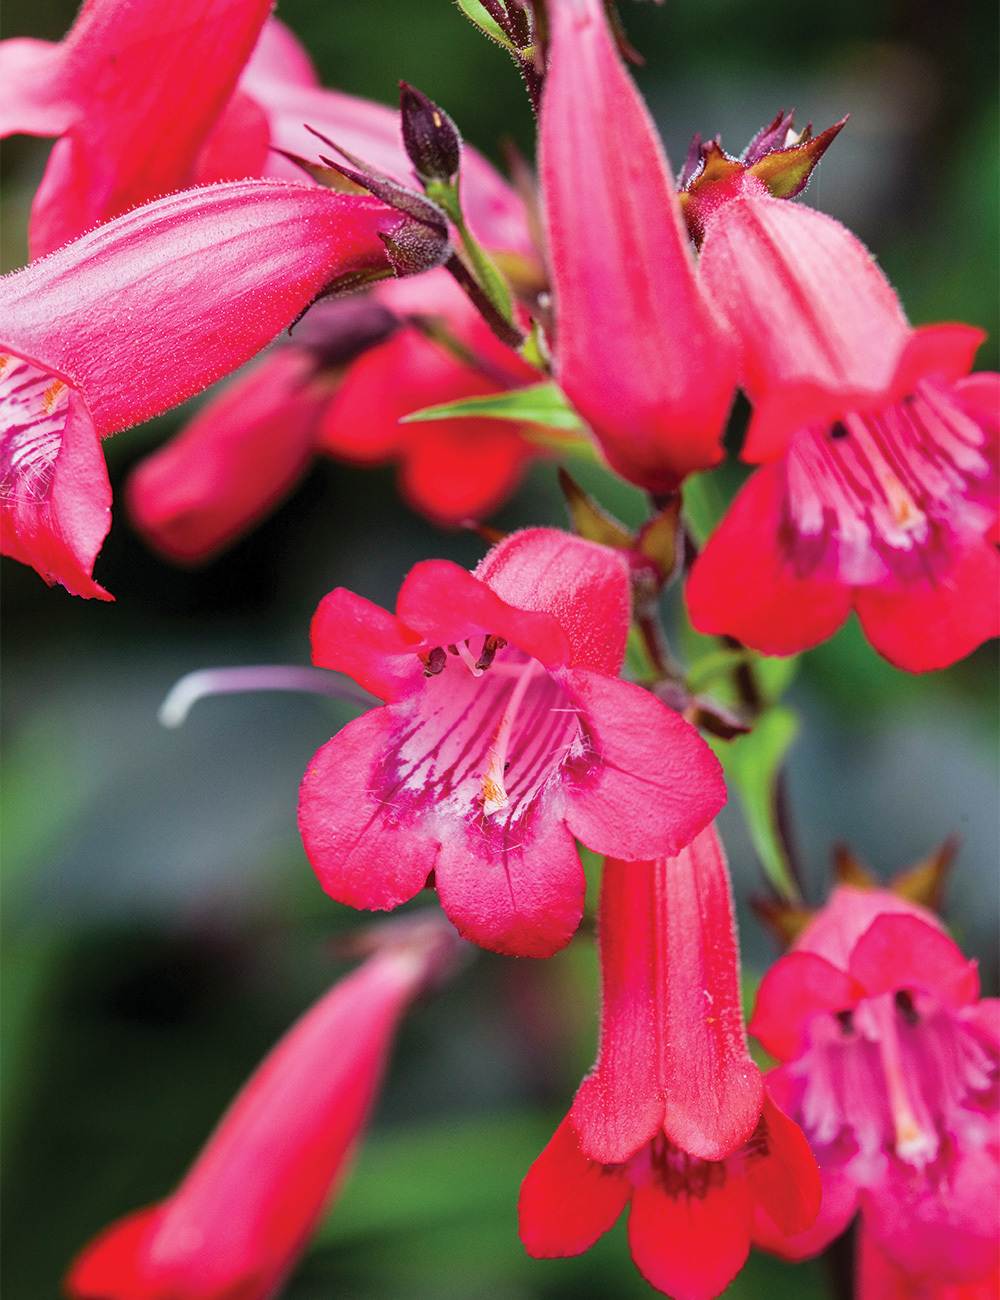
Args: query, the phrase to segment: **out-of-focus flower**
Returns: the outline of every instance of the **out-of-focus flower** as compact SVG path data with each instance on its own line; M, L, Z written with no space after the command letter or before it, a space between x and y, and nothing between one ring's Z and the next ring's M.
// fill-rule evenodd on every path
M438 523L452 525L485 515L507 497L537 449L514 421L463 418L399 425L399 418L426 406L491 393L537 381L538 373L496 338L449 274L437 269L418 279L387 282L367 297L317 303L294 329L289 340L210 399L181 434L141 462L128 481L128 505L137 526L155 547L174 560L197 563L212 556L252 525L290 490L316 453L326 453L362 466L399 461L401 492L412 506Z
M758 1213L756 1239L765 1247L793 1260L817 1253L861 1210L864 1277L902 1277L900 1295L944 1297L949 1288L996 1283L998 1260L997 1204L1000 1199L1000 1136L998 1104L1000 1049L1000 1001L978 999L978 974L930 912L887 891L842 886L762 981L750 1030L782 1064L767 1077L777 1102L803 1126L819 1162L823 1181L823 1204L815 1227L792 1237ZM874 1280L863 1293L867 1300L885 1294Z
M547 65L540 120L540 168L556 311L555 374L567 395L590 424L610 465L627 479L656 493L672 490L687 473L713 465L721 458L720 440L734 391L736 364L732 346L716 322L698 284L693 257L665 156L645 105L620 60L607 24L602 0L561 0L550 7Z
M66 1292L76 1300L266 1300L275 1294L300 1256L319 1218L345 1176L381 1082L391 1044L401 1018L417 996L440 979L455 959L459 942L452 928L439 917L410 917L386 930L375 952L358 970L334 986L279 1042L242 1089L177 1190L163 1202L125 1217L102 1233L76 1260L65 1281Z
M325 288L389 276L393 269L380 235L398 233L407 219L374 200L281 181L248 180L180 192L127 213L1 281L0 460L2 550L78 595L110 598L92 578L93 563L110 523L110 490L99 439L175 405L250 358L280 332Z
M264 116L235 87L271 7L271 0L175 0L165 5L142 0L87 0L70 32L60 44L24 38L0 43L0 132L59 136L32 207L31 248L36 258L134 206L196 182L259 175L267 156L268 134ZM223 163L221 172L211 165L213 158Z
M742 385L755 408L743 454L747 460L767 462L748 482L693 567L687 590L691 619L702 632L731 635L768 654L792 654L828 638L854 608L875 650L902 669L922 671L948 666L1000 630L1000 561L991 538L996 527L1000 377L994 374L967 375L982 333L957 323L913 329L871 255L842 225L822 213L772 197L761 178L729 160L737 171L692 197L687 212L703 235L701 267L704 282L742 351Z
M311 625L314 663L344 672L387 703L352 722L318 752L306 771L300 797L300 826L308 856L328 894L355 907L390 909L416 894L432 876L445 910L464 936L488 948L517 955L548 956L566 943L577 926L583 906L584 879L573 836L595 850L635 860L679 851L718 811L726 796L718 765L693 728L640 687L618 680L630 618L629 570L619 552L554 530L534 529L511 535L489 553L473 574L447 561L419 563L402 583L394 616L342 588L323 600Z
M755 1205L762 1205L784 1225L809 1226L819 1206L820 1188L815 1162L800 1130L765 1095L759 1072L748 1056L739 999L738 960L727 869L714 827L707 828L676 857L642 864L607 860L601 888L600 937L603 999L599 1056L592 1075L582 1084L568 1116L525 1178L520 1199L521 1236L530 1255L545 1257L577 1254L589 1248L630 1202L629 1245L635 1264L650 1283L678 1300L709 1300L723 1290L744 1265L750 1245Z

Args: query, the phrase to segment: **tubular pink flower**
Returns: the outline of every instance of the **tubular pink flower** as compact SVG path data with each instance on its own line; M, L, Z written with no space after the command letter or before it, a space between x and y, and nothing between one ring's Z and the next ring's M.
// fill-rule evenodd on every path
M64 1284L73 1300L268 1300L282 1285L346 1174L380 1086L394 1035L405 1010L453 962L458 944L453 931L440 918L407 918L407 923L354 973L338 983L284 1036L241 1090L176 1191L162 1203L130 1214L100 1234L74 1262Z
M618 680L630 616L629 571L618 552L554 530L534 529L512 535L489 552L473 574L445 561L427 561L414 567L401 588L395 616L340 588L326 596L312 622L313 662L348 674L387 703L355 720L319 751L307 769L300 796L300 827L308 856L329 895L354 907L388 909L413 896L433 877L444 909L463 935L488 948L516 955L549 956L567 943L581 916L585 881L572 837L596 850L635 860L678 851L716 814L726 795L717 764L694 730L642 688Z
M765 196L743 195L719 206L708 220L701 261L704 280L741 346L744 386L755 408L743 456L768 463L746 485L692 570L687 592L692 620L702 632L732 635L763 652L788 655L830 637L854 608L875 650L902 669L921 671L945 667L1000 630L997 590L1000 562L989 538L996 525L1000 380L995 374L966 375L982 334L961 324L912 329L887 282L863 246L840 224L821 213Z
M630 481L655 492L671 491L687 473L713 465L721 458L720 440L735 387L735 357L699 288L692 253L665 157L646 108L616 52L600 0L559 0L550 7L548 64L540 119L540 167L556 310L555 373L568 396L589 423L610 465Z
M767 1078L777 1100L803 1127L820 1162L824 1202L814 1229L791 1238L759 1214L756 1238L765 1247L789 1258L802 1258L820 1251L860 1209L867 1245L912 1283L914 1297L929 1288L972 1285L997 1276L998 1230L995 1208L1000 1191L998 1068L1000 1064L1000 1002L978 1000L977 972L928 911L886 892L843 886L762 982L750 1030L782 1064Z
M4 88L0 112L0 133L60 135L34 202L31 229L32 253L36 258L134 206L199 180L195 162L232 95L271 6L268 0L177 0L167 5L119 0L87 0L67 37L58 45L23 38L0 44L0 83ZM225 172L231 178L260 171L267 146L266 137L259 142L254 169ZM240 113L239 103L227 111Z
M4 402L0 411L3 552L33 565L49 583L59 581L75 594L110 598L92 579L92 566L110 521L110 494L98 440L173 406L250 358L292 321L325 286L342 278L377 277L391 273L379 232L396 230L401 217L376 201L283 182L261 180L229 183L177 193L120 217L0 282Z
M606 862L601 894L600 941L603 999L599 1056L593 1072L582 1084L569 1114L525 1178L520 1199L521 1237L530 1255L546 1257L576 1254L588 1249L630 1202L629 1242L633 1260L649 1283L679 1300L709 1300L720 1293L741 1269L749 1251L755 1204L764 1206L783 1223L802 1230L814 1220L821 1199L817 1169L801 1131L765 1095L759 1072L748 1056L739 999L738 959L726 863L714 827L709 827L676 857L647 863Z

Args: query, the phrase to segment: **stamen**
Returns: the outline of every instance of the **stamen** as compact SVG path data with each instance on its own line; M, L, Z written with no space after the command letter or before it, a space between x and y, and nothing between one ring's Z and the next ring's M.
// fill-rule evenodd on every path
M504 776L508 766L507 757L513 726L532 679L543 669L537 660L531 659L523 668L514 687L494 736L487 772L482 776L483 810L485 815L489 816L507 807L510 801L506 790Z
M424 677L431 677L439 675L446 667L447 655L445 649L437 645L426 654L420 654L419 657L423 665Z
M478 665L471 653L468 644L468 640L457 645L457 654L467 666L474 677L480 677L484 669Z
M911 1165L921 1169L935 1158L939 1146L936 1134L922 1126L915 1113L915 1107L909 1091L902 1062L897 1028L895 999L889 994L871 1001L871 1010L878 1029L878 1046L887 1087L889 1106L894 1125L896 1154Z
M285 665L265 665L248 667L204 669L187 674L175 683L161 705L157 715L162 726L173 729L183 724L193 706L199 699L212 695L264 690L303 691L334 697L367 706L380 702L344 675L326 669Z
M476 665L480 669L488 669L492 664L495 656L498 651L506 646L507 642L504 638L491 634L485 637L482 650Z

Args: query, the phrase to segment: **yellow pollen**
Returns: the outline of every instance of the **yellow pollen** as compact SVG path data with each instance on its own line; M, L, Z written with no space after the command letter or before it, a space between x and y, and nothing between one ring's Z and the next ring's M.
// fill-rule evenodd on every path
M54 379L45 390L42 401L42 404L46 414L50 414L59 398L66 389L66 385L60 380Z
M886 470L879 476L897 526L912 531L921 525L925 518L924 513L918 508L913 499L894 474Z

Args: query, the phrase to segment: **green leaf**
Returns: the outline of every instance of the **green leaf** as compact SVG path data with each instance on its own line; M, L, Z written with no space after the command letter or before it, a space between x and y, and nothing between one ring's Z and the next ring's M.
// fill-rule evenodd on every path
M776 802L776 781L786 754L799 731L799 719L795 713L781 706L773 706L760 715L752 732L729 742L706 738L720 760L729 781L738 791L753 843L768 879L786 900L799 902L800 896L778 826Z
M479 416L527 422L565 431L583 433L587 428L554 383L542 383L524 388L432 406L402 417L401 423L417 422L430 420Z
M508 39L499 25L490 15L483 5L477 0L456 0L463 13L487 35L503 46L513 54L517 54L516 48Z
M727 507L727 501L720 487L718 477L713 470L687 476L682 491L685 518L699 547L703 546L720 521Z

